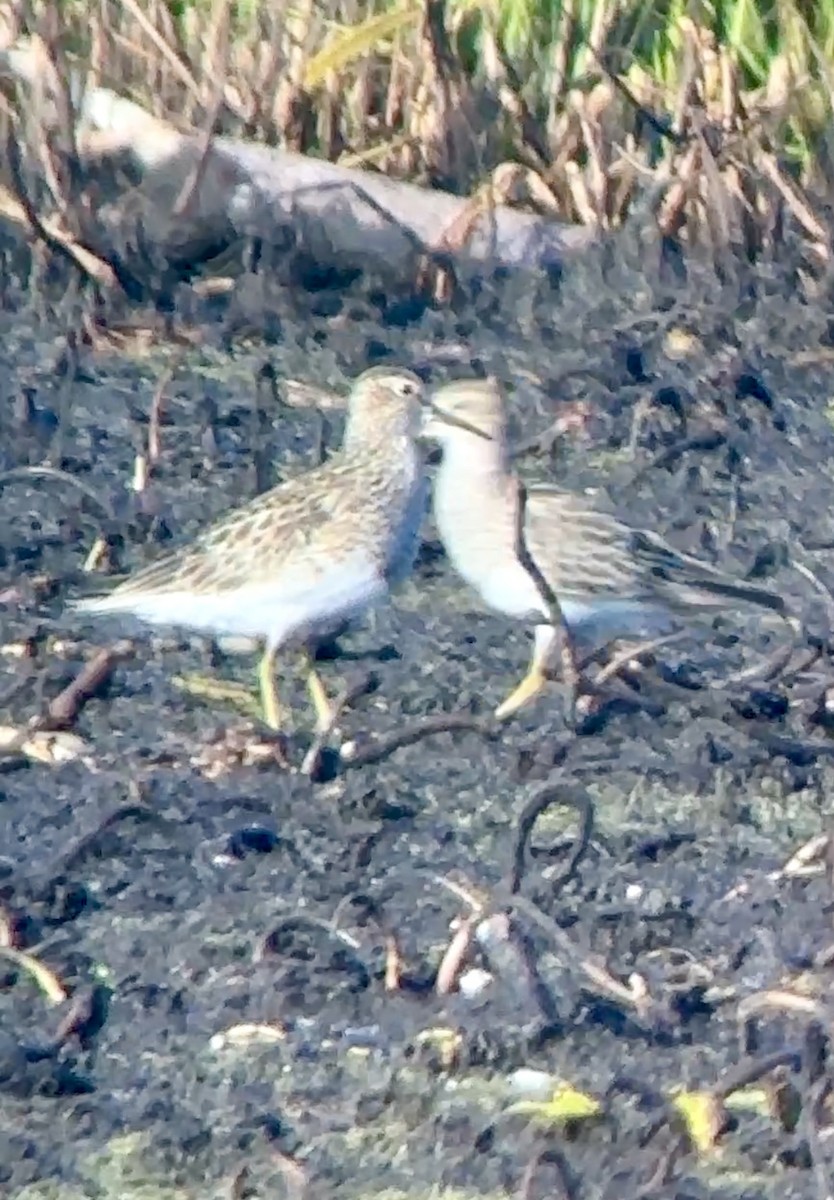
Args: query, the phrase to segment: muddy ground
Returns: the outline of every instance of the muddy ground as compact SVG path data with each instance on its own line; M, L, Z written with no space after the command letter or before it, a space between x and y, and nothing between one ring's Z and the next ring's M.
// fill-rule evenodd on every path
M730 614L612 693L575 736L566 726L560 685L499 731L487 718L527 665L529 633L485 612L453 579L428 527L418 573L391 607L329 649L321 669L332 690L373 677L377 689L358 693L312 779L297 770L310 744L310 711L291 663L282 684L297 724L286 745L272 745L246 716L180 691L171 677L201 671L250 682L253 660L181 635L138 639L70 723L69 762L0 759L0 886L6 943L47 966L69 997L54 1005L19 960L0 960L0 1194L18 1197L228 1197L451 1198L823 1197L832 1191L829 1024L832 895L823 855L802 876L781 871L793 852L831 824L831 583L834 480L833 367L827 298L802 303L790 259L723 281L692 263L687 278L660 269L656 248L629 235L552 282L486 285L443 313L354 286L306 295L251 276L209 307L183 290L170 339L152 313L104 314L157 325L153 336L74 343L89 301L58 278L29 287L12 255L5 256L0 471L47 462L89 486L113 517L61 477L6 478L0 512L0 723L17 728L44 715L95 655L123 635L107 625L80 630L63 605L95 584L81 569L98 533L107 535L111 573L144 563L268 480L301 470L339 437L340 413L281 407L254 380L265 361L283 378L336 386L381 357L431 367L431 378L494 369L509 383L524 474L603 490L629 519L790 596L806 624L783 680L715 690L737 666L778 649L785 631L753 614ZM462 962L490 973L481 992L438 994L437 974L461 920L492 916ZM525 1068L547 1073L600 1105L594 1117L563 1119L577 1098L538 1118L511 1107L533 1095ZM129 490L155 394L165 375L160 460L140 500ZM671 1099L680 1088L706 1101L706 1118L685 1122ZM556 803L537 818L525 853L522 817L544 787ZM568 429L556 440L543 436L558 418Z

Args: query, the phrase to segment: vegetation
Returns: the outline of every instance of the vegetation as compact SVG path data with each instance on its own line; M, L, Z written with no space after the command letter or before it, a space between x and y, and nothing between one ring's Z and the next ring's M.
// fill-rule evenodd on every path
M663 234L704 242L719 254L730 245L755 258L790 226L800 229L818 263L829 260L825 205L834 181L834 155L831 138L834 85L834 3L787 0L389 0L294 0L290 5L251 0L102 0L97 4L30 0L9 28L9 39L38 33L56 57L81 66L87 78L135 98L160 116L195 127L253 137L299 151L534 210L601 228L617 228L631 215L653 216Z

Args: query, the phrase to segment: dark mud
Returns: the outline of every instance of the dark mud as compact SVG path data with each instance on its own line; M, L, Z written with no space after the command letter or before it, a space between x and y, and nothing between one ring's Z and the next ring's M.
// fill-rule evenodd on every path
M0 410L0 469L49 462L90 487L110 517L60 477L6 480L0 512L1 722L17 728L40 716L117 630L77 630L62 605L91 584L80 570L97 534L105 533L113 570L139 565L257 487L256 461L280 475L301 470L339 435L339 415L281 408L253 381L265 360L283 377L337 384L381 356L434 364L434 379L469 367L496 370L510 385L527 476L603 488L629 519L790 595L807 624L784 680L718 692L704 684L777 647L784 633L756 616L731 616L634 680L574 737L565 727L560 685L498 733L486 718L527 664L528 634L476 609L428 538L417 575L391 608L332 648L322 669L332 690L372 675L377 683L345 710L340 735L371 762L340 762L337 737L312 781L296 770L310 745L310 713L291 669L282 685L298 724L286 747L266 744L244 717L181 693L170 677L196 670L249 680L251 663L185 638L139 640L73 722L82 757L54 765L20 757L0 760L0 890L8 942L50 967L70 996L54 1007L18 962L0 960L0 1194L31 1197L625 1197L819 1197L830 1194L829 1013L832 893L824 862L801 877L779 872L793 850L829 827L832 772L827 694L834 677L828 633L832 552L812 548L832 538L832 364L826 303L802 304L788 264L722 283L694 266L687 281L664 279L653 248L623 239L610 259L595 255L553 286L487 288L451 312L412 312L364 292L303 298L254 277L210 311L183 296L180 332L193 305L201 345L93 348L66 335L81 328L83 297L33 301L7 280ZM511 912L509 940L473 940L465 961L492 976L478 996L437 995L436 976L458 924L473 913L468 896L485 914ZM600 1102L596 1119L549 1123L513 1111L520 1067L544 1071ZM140 500L129 489L155 391L167 369L161 460ZM676 1088L703 1094L714 1107L715 1129L683 1120L670 1099ZM536 820L525 851L523 816L543 786L556 802ZM570 427L555 443L546 433L558 418ZM457 714L459 728L425 734Z

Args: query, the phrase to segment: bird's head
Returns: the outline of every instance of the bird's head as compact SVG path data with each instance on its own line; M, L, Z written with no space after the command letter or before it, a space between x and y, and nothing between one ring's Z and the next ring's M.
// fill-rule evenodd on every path
M349 398L346 441L357 439L378 441L403 437L415 439L421 434L425 396L425 387L419 376L405 369L377 365L362 373L355 381Z
M465 446L474 454L491 446L493 450L503 452L506 433L506 424L504 398L497 380L491 377L484 379L473 379L457 381L440 387L433 394L425 410L421 434L423 439L440 443L444 448Z

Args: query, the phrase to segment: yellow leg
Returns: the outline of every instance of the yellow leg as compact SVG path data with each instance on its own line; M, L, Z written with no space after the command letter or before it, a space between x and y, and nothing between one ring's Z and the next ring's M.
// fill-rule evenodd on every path
M495 719L502 720L510 716L541 692L548 682L548 669L555 646L560 648L562 672L571 694L576 690L576 668L571 640L565 630L556 630L552 626L540 625L535 628L534 647L529 668L524 678L495 711Z
M274 731L281 731L283 711L278 698L275 676L276 651L267 649L263 654L258 667L259 698L249 686L199 675L174 676L173 683L187 693L208 702L231 704L251 717L263 719L266 725Z
M281 730L282 720L282 710L278 697L275 675L277 653L275 648L266 648L259 663L258 672L259 686L264 720L266 725L272 730L277 732Z
M316 669L312 655L305 650L303 657L307 673L307 684L316 715L316 731L320 733L331 729L334 718L334 709L328 697L322 680Z
M495 719L502 720L508 718L535 696L544 688L547 682L546 676L534 659L526 675L519 684L505 699L495 711Z

